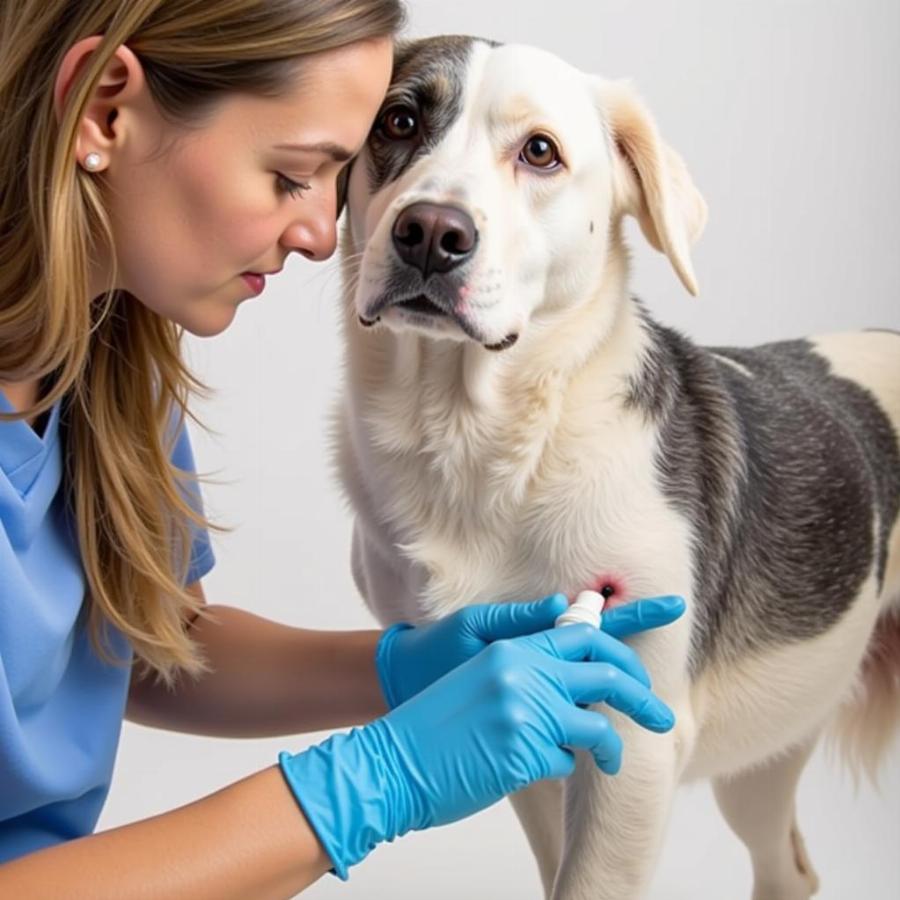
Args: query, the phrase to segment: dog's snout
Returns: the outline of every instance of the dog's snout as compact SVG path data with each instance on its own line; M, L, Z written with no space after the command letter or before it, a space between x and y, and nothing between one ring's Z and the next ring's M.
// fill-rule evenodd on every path
M464 211L455 207L419 201L404 208L396 218L392 231L393 243L401 259L419 270L427 278L432 272L445 273L469 259L475 248L478 238L478 231L472 218Z

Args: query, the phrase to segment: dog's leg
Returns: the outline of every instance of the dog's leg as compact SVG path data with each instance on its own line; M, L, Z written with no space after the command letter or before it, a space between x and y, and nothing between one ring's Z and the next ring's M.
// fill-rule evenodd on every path
M720 809L731 828L744 843L750 852L754 874L753 900L807 900L818 890L818 879L809 861L795 818L795 792L802 771L815 745L818 734L806 741L750 770L714 780L714 792Z
M550 897L562 854L563 839L563 782L557 779L545 779L511 795L510 801L522 825L537 862L545 896Z
M652 875L679 775L693 744L693 717L687 704L671 704L679 720L673 731L663 735L646 732L620 716L609 715L625 744L621 771L613 777L603 774L588 754L578 753L576 771L567 781L565 793L565 836L563 856L552 896L556 900L635 900L643 896Z

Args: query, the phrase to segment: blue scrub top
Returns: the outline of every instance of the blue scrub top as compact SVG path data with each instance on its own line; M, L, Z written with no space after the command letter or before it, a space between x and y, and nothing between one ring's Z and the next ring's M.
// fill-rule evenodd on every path
M107 795L122 723L130 675L131 648L122 633L109 628L110 646L126 665L102 663L93 650L80 612L84 600L85 580L71 522L64 509L63 464L59 430L59 402L52 409L41 437L23 420L0 422L0 863L41 848L92 833ZM195 534L187 583L192 583L211 570L214 560L207 533L198 529ZM194 461L186 429L180 431L171 458L179 468L194 472ZM0 411L14 411L8 400L0 390Z

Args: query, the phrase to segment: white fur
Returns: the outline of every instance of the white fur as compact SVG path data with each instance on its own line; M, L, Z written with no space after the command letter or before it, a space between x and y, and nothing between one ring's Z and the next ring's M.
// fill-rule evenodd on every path
M870 578L842 620L822 636L689 679L688 658L692 620L692 524L670 506L653 477L658 435L639 412L623 404L626 381L640 366L645 340L627 290L628 262L620 234L623 215L637 216L648 239L667 254L687 289L697 290L687 248L705 222L705 207L679 156L662 143L648 114L630 88L583 75L546 53L528 48L476 46L469 69L462 114L438 145L393 182L370 198L363 159L356 164L350 184L351 225L343 248L358 261L348 266L346 393L336 419L338 471L356 512L352 567L360 591L381 622L430 620L468 603L532 598L561 589L574 596L602 570L620 578L629 597L679 593L688 600L688 613L673 626L632 639L652 675L655 690L675 708L679 723L669 735L651 734L606 709L625 740L627 765L611 780L582 758L565 788L565 839L562 834L560 783L541 783L513 800L538 859L545 890L558 900L627 900L641 896L653 870L674 789L685 778L714 777L723 812L750 848L758 875L755 897L805 900L815 885L793 818L793 788L814 739L851 688L881 603ZM437 322L392 307L373 330L357 323L383 285L392 223L399 210L420 199L464 205L483 234L466 306L488 344L518 332L515 347L496 355L466 336L450 319ZM878 359L861 365L851 338L823 339L819 349L840 369L890 400L895 423L900 415L897 374L881 377ZM556 135L566 151L566 173L549 177L521 169L513 151L537 129ZM782 798L742 815L742 796L768 793ZM888 577L898 585L900 554L896 529Z

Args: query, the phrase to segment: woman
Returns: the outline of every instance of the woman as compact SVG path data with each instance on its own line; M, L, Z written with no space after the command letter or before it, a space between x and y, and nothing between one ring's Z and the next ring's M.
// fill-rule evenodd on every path
M558 596L531 604L471 607L427 627L328 633L287 628L230 607L206 605L199 580L213 564L184 421L190 389L200 388L180 359L180 334L219 334L292 251L323 260L334 252L338 177L364 141L390 80L393 38L404 16L394 0L9 0L0 11L0 185L0 813L0 896L279 897L300 891L330 869L342 877L380 841L469 815L538 778L566 775L573 768L572 748L588 749L611 774L619 766L620 742L604 716L580 707L603 699L656 731L671 728L672 714L650 691L641 662L613 636L672 621L684 606L677 598L650 601L608 615L605 634L582 626L550 630L566 599ZM106 793L123 716L136 722L197 733L237 736L286 734L365 723L181 809L92 836Z

